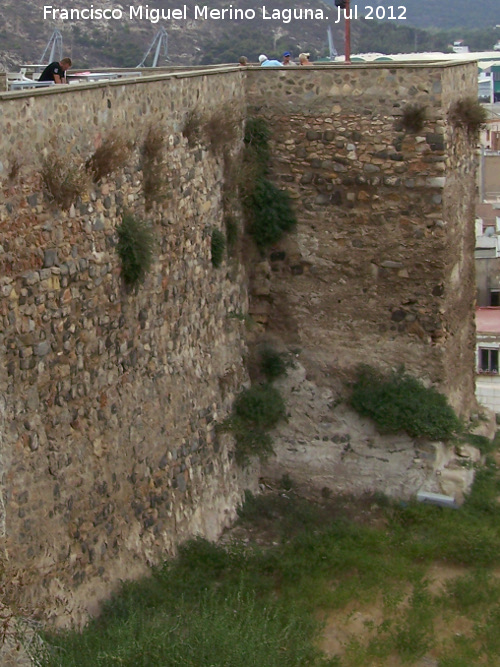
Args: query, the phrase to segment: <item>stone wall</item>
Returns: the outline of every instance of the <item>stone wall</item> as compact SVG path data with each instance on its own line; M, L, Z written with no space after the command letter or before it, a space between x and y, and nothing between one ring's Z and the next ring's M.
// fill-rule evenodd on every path
M472 407L474 392L473 358L474 348L473 300L474 296L473 243L475 153L473 143L447 124L447 110L454 100L475 93L477 73L474 64L384 65L371 64L346 68L307 68L294 71L247 71L247 96L250 114L264 115L272 129L273 174L277 182L292 195L298 216L298 230L270 251L255 277L259 293L253 297L252 312L267 328L308 354L310 370L316 364L325 377L351 374L356 364L362 362L385 368L404 364L409 371L434 384L447 394L455 408L465 413ZM422 131L415 133L401 129L400 120L407 105L425 106L427 119Z
M210 240L212 229L223 229L224 208L229 201L223 185L232 159L241 147L241 134L218 143L184 136L185 122L192 110L223 125L224 117L242 118L246 112L265 115L272 128L273 175L292 194L298 214L298 229L259 262L252 262L249 247L245 247L252 273L254 318L289 344L300 347L308 375L319 366L323 380L334 375L348 377L361 360L384 368L404 363L409 370L441 387L464 413L473 402L473 193L475 164L473 146L445 122L451 101L474 89L475 65L397 66L393 64L272 71L256 69L143 77L141 81L73 86L0 95L0 324L0 416L1 462L0 529L10 564L23 572L24 599L49 606L57 616L82 620L119 578L135 576L173 550L180 539L198 533L214 538L233 517L243 489L255 484L255 470L245 475L234 466L230 443L215 433L215 422L228 413L236 392L246 380L244 330L240 315L247 312L246 274L237 262L225 260L220 270L211 265ZM87 159L110 137L121 138L129 151L111 176L87 186L69 210L61 210L44 192L41 175L48 163L66 165L61 179L82 177ZM152 223L157 239L155 263L144 285L135 293L124 290L116 251L117 227L125 210ZM154 169L163 190L154 202L144 199L144 141L150 128L166 139L162 159ZM426 105L429 119L418 135L397 130L398 119L407 103Z
M4 553L13 568L23 571L23 598L48 607L62 620L82 620L118 579L135 576L173 550L178 542L197 533L214 539L233 518L244 488L252 487L256 477L235 468L228 441L215 435L215 422L229 412L235 393L247 379L242 359L245 352L243 323L230 315L247 310L246 279L241 265L226 262L217 270L211 264L211 230L223 228L222 196L223 158L198 141L189 145L182 132L188 112L196 110L208 119L229 104L235 118L242 117L244 98L240 72L223 75L151 80L136 84L96 85L5 95L0 104L1 191L0 302L0 420ZM42 187L43 160L63 159L68 174L85 174L83 164L109 136L122 137L131 150L112 176L86 186L84 193L66 212L49 200ZM157 239L153 269L137 292L124 290L116 248L116 230L124 210L151 222ZM145 201L142 166L145 135L152 126L165 140L163 163L155 167L157 176L166 179L161 204ZM238 138L226 148L237 152L241 145L241 123Z

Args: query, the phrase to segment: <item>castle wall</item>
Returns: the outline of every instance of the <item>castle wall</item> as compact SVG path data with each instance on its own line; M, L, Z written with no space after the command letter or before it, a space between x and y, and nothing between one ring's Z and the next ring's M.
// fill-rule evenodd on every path
M303 350L302 363L320 367L324 376L350 376L359 361L386 368L404 363L410 371L439 386L464 413L474 401L473 244L474 149L465 137L448 126L445 115L452 101L474 90L475 65L456 65L331 67L275 71L252 69L165 76L0 95L0 404L1 470L0 523L5 558L23 574L25 600L51 607L55 616L81 620L120 578L134 577L172 551L180 540L198 533L213 539L233 517L244 488L255 485L255 471L241 472L234 464L229 438L216 433L214 424L228 413L237 392L246 381L243 313L248 309L246 272L236 261L225 259L220 270L212 267L210 245L212 229L224 230L225 182L229 161L241 148L241 130L218 145L182 134L187 118L194 110L208 118L242 118L248 112L266 116L272 129L273 178L291 193L298 215L298 228L257 263L249 262L253 277L252 309L256 320ZM130 150L112 175L88 186L68 210L63 210L43 192L41 174L47 161L63 160L72 178L85 173L84 163L109 136L121 137ZM137 292L124 290L116 248L118 225L125 210L152 224L157 240L153 268ZM153 204L144 194L144 139L153 127L166 141L162 163L156 166L162 193ZM403 108L409 103L427 106L428 119L417 135L396 128Z
M272 129L272 172L277 182L291 194L298 216L298 230L270 251L255 280L260 286L267 279L269 291L253 298L252 310L262 323L302 349L326 374L350 374L358 362L385 368L403 365L411 372L439 387L461 413L472 408L474 391L473 361L474 349L473 301L474 297L473 240L475 153L468 139L447 124L447 112L452 101L474 93L477 79L475 65L369 65L342 68L307 68L292 72L276 71L266 75L256 69L247 73L247 95L249 114L264 115ZM400 120L407 105L425 106L427 119L421 132L413 133L400 128Z
M211 230L224 230L221 198L223 159L198 141L191 148L182 132L188 112L194 109L208 118L229 104L235 118L242 117L244 100L240 72L217 76L201 76L116 85L73 87L44 94L7 95L0 103L0 146L1 158L0 225L2 232L0 251L0 412L4 553L14 568L23 571L23 598L48 607L63 620L84 618L119 579L135 576L174 550L177 543L197 533L212 539L233 519L244 488L252 488L255 477L236 468L227 438L216 435L215 423L226 415L247 376L242 360L245 352L244 323L230 314L247 310L246 280L242 266L225 260L218 270L211 263ZM89 186L66 212L49 200L41 185L42 160L63 159L69 173L84 173L84 163L112 133L128 142L131 152L113 175ZM144 284L136 292L124 289L116 247L116 228L125 209L141 220L151 220L156 238L155 260ZM155 167L165 184L162 200L146 212L142 166L143 139L151 126L165 136L164 164ZM242 123L237 137L227 149L239 151Z

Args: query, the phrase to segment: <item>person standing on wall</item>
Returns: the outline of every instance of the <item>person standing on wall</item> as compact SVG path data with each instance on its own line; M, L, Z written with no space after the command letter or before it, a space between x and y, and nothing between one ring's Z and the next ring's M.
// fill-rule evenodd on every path
M277 60L273 59L268 59L267 55L261 54L258 59L261 67L283 67L282 63Z
M53 81L57 84L63 84L68 83L66 77L66 71L71 67L72 63L70 58L66 57L59 62L54 62L48 65L43 71L38 80L41 81Z
M302 66L312 66L312 64L309 59L309 53L303 53L299 54L299 64Z
M284 66L293 67L297 66L295 62L291 60L291 54L288 50L283 53L283 58L282 65Z

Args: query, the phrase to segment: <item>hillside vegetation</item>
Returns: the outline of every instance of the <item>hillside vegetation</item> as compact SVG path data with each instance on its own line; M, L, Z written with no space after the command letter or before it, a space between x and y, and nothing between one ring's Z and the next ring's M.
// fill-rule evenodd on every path
M301 8L322 9L330 20L293 20L289 23L275 20L263 20L259 10L253 21L175 20L154 24L146 20L124 18L118 21L55 21L43 19L43 6L33 0L3 0L2 5L2 24L0 28L0 64L13 69L22 64L38 62L54 29L59 29L63 35L64 55L70 55L78 68L109 66L134 67L140 62L161 24L167 29L169 41L168 61L158 63L180 65L237 62L238 56L245 54L254 62L262 51L270 57L280 56L285 49L297 54L301 51L309 51L314 59L328 55L327 34L328 23L332 25L335 43L339 53L343 53L343 24L335 24L337 12L333 7L335 0L306 0L300 3ZM353 21L353 51L406 52L417 50L445 50L450 42L463 37L472 48L491 49L498 37L493 25L500 20L497 0L478 0L473 4L464 0L405 0L407 20L387 21ZM387 0L353 1L359 5L360 16L367 5L400 6ZM153 6L159 9L178 8L174 0L158 0ZM71 8L80 9L89 5L82 0L72 0ZM279 9L290 8L284 0L276 0L271 7ZM220 0L209 3L211 8L227 6ZM415 28L430 28L428 32L416 32ZM245 2L244 7L254 6Z

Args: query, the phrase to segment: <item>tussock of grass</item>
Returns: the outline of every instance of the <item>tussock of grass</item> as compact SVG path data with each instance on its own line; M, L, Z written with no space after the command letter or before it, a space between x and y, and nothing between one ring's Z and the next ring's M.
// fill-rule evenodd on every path
M117 229L118 241L116 248L121 260L122 274L125 284L129 287L137 287L145 278L151 267L153 259L154 235L150 226L144 221L138 219L128 213L123 216L121 224Z
M131 150L131 146L121 134L117 131L113 131L104 139L102 143L88 159L86 162L86 169L92 176L94 182L98 182L103 178L124 167L130 156Z

